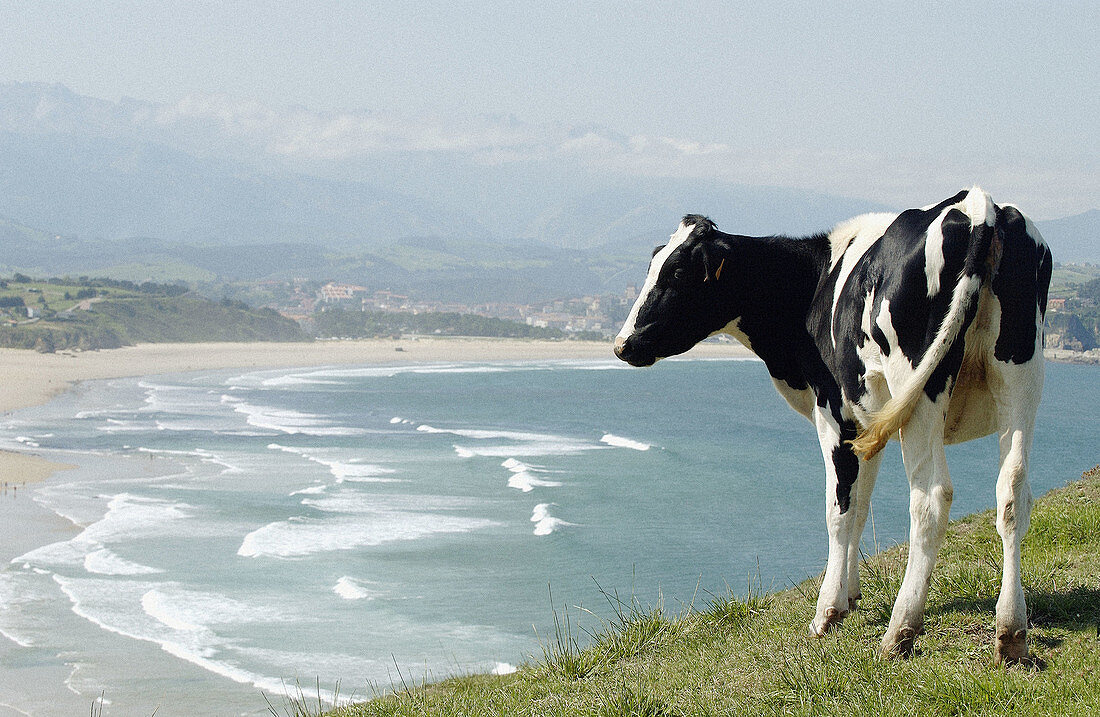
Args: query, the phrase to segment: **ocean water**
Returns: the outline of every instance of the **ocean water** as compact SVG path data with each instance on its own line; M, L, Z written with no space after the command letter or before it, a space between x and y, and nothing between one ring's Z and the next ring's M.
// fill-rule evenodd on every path
M609 359L213 372L86 383L50 404L0 419L0 447L31 447L48 458L79 466L0 504L9 522L0 575L0 714L82 714L101 695L108 715L264 714L298 683L306 693L364 698L397 684L474 671L505 671L541 653L540 642L553 638L554 608L593 630L611 613L607 595L676 609L757 579L766 588L781 589L821 570L826 553L821 460L811 425L784 406L759 361L668 361L641 371ZM1095 407L1100 401L1100 373L1095 368L1049 364L1030 477L1038 495L1100 461ZM957 516L994 506L997 448L992 438L949 448ZM907 488L896 445L891 445L875 493L867 548L890 546L908 535Z

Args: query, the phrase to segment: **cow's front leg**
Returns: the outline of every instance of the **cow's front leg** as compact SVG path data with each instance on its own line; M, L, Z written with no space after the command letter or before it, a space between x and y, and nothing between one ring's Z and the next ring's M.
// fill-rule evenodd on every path
M945 394L935 403L922 396L910 420L901 430L901 443L903 459L910 485L910 539L906 571L893 608L890 621L882 642L882 654L887 657L905 656L912 652L916 637L923 630L924 614L932 571L947 528L953 491L943 446L943 423L947 398Z
M851 497L859 472L859 461L846 442L855 435L855 424L847 421L840 425L826 408L816 408L814 417L825 464L826 480L825 501L826 523L828 535L828 560L818 598L815 617L810 626L811 635L821 636L840 623L848 613L850 596L848 587L849 567L849 550L855 527L855 511L851 510Z
M883 453L880 451L867 460L860 461L858 475L852 493L852 509L854 513L852 527L849 535L847 580L848 594L848 611L855 610L861 597L861 587L859 573L861 539L869 512L872 494Z

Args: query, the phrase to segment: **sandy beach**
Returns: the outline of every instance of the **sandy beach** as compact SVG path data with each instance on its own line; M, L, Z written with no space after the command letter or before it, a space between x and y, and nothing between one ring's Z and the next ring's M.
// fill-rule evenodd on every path
M612 357L610 342L554 341L465 338L412 338L396 340L324 341L308 343L226 343L148 344L103 351L44 354L29 350L0 349L0 413L43 404L80 381L233 368L272 368L331 365L425 363L448 361L530 360L547 359L598 359ZM30 451L0 451L0 483L13 487L42 480L66 466L41 459ZM749 357L749 352L737 343L706 343L695 347L688 355L696 358Z

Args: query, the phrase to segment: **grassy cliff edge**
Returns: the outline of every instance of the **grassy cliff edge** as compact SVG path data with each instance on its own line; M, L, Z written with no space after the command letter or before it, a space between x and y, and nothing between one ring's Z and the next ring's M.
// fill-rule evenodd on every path
M1023 549L1024 584L1027 594L1032 665L998 669L992 665L993 613L1000 581L1000 541L994 529L992 510L953 521L932 581L924 633L913 658L893 661L880 660L876 653L905 566L905 544L866 558L862 567L863 601L839 631L820 640L807 637L819 577L780 593L720 596L668 615L661 606L621 605L587 647L581 650L561 619L561 631L544 642L544 656L507 676L472 675L420 686L398 686L397 693L332 711L334 717L381 715L751 715L763 714L936 715L1091 715L1100 714L1100 466L1087 471L1081 479L1038 499ZM306 713L306 705L299 700L287 713Z

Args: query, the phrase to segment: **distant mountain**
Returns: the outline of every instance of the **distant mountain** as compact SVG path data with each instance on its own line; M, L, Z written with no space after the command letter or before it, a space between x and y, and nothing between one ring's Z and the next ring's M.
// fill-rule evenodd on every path
M1100 210L1094 209L1083 213L1059 219L1037 222L1037 226L1050 247L1055 261L1065 263L1089 263L1100 264Z
M512 300L620 289L639 280L651 248L667 238L685 212L708 214L726 231L751 234L817 232L860 212L890 209L874 202L797 189L662 177L662 169L689 155L724 150L654 138L625 137L600 127L531 127L510 117L482 117L446 124L367 111L327 115L300 108L276 108L215 96L195 96L170 105L127 99L113 102L78 95L59 85L16 83L0 85L0 215L12 218L0 221L0 270L29 271L39 275L95 273L134 280L238 281L305 276L418 292L438 298L480 297ZM1095 237L1100 211L1040 224L1060 261L1098 260ZM602 164L585 161L590 155L611 158Z
M17 83L0 86L0 213L29 224L84 238L146 236L195 244L258 244L277 242L339 248L372 247L410 236L480 238L578 248L671 232L668 223L687 211L710 211L720 221L752 231L765 227L793 231L816 229L869 204L802 191L663 179L627 179L625 173L596 172L582 160L587 152L619 152L638 160L630 139L599 128L530 128L510 118L488 117L468 125L425 126L370 112L332 116L296 108L280 110L218 97L195 97L170 106L128 99L112 102L78 95L59 85ZM673 151L657 141L661 152Z
M151 236L196 244L228 244L286 242L342 247L371 245L407 234L480 235L487 231L471 218L427 200L355 182L330 180L286 172L264 173L230 161L192 156L168 147L124 139L58 134L20 135L0 131L0 213L37 226L49 226L64 234L109 238Z
M869 211L888 211L889 207L862 200L840 198L789 188L740 186L698 180L648 179L619 184L581 196L548 209L532 223L529 236L544 243L567 247L594 249L615 253L631 250L645 250L665 241L686 213L709 215L726 232L754 235L779 234L798 236L827 230L841 220Z

